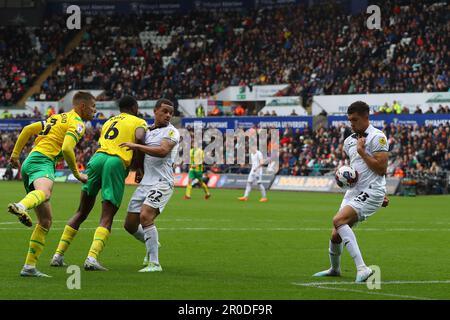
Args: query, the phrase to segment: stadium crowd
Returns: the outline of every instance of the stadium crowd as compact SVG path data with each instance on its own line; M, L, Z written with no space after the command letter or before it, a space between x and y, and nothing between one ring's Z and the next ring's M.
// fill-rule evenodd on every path
M390 147L390 160L387 172L388 176L396 176L403 177L407 174L417 171L436 174L444 170L450 171L450 128L448 124L437 127L429 126L422 126L396 125L392 124L381 129L387 136ZM280 141L280 175L322 175L328 172L334 172L335 168L344 164L345 155L343 149L343 141L352 132L349 128L342 125L340 127L320 128L314 131L306 127L303 132L299 130L285 129Z
M66 46L74 34L66 28L66 20L64 16L56 15L44 18L41 27L0 26L0 106L10 106L15 105L42 72L59 56L63 53Z
M318 176L333 172L339 166L345 163L345 155L343 151L343 141L352 132L349 128L342 125L338 127L327 128L321 127L314 131L308 128L294 130L287 128L280 134L279 155L279 175L308 176ZM417 171L436 175L445 170L450 172L450 128L448 124L437 127L427 126L412 126L392 124L383 128L387 136L390 147L390 158L388 170L388 176L404 177L408 174ZM76 147L76 155L80 170L84 169L91 156L96 150L98 146L97 142L100 135L100 128L87 125L85 136ZM15 131L10 132L4 131L0 135L0 167L6 167L10 155L19 132ZM205 167L215 173L223 172L244 173L248 170L247 166L227 165L214 165ZM21 156L23 161L33 145L28 142ZM182 165L177 168L177 172L186 171L188 166ZM57 169L62 169L66 167L63 160L57 164Z
M142 100L165 96L173 99L211 96L227 86L236 85L252 87L259 84L290 83L289 89L278 94L301 96L305 107L313 95L398 92L448 91L448 26L445 10L429 1L401 1L408 6L398 6L396 0L380 3L384 22L381 30L368 30L365 24L366 14L347 16L336 3L309 7L300 5L271 9L258 9L237 13L194 12L184 15L157 16L153 15L96 17L87 21L81 43L43 84L40 93L34 96L34 100L59 100L71 89L105 89L104 100L116 99L124 94L131 94ZM0 82L0 105L16 101L24 91L23 80L28 84L61 49L59 40L65 32L58 32L58 21L46 24L49 28L41 31L48 39L40 41L48 47L39 55L24 50L32 46L28 31L22 30L18 33L22 41L17 41L16 33L10 33L3 29L0 33L1 68L8 76ZM154 31L168 42L163 44L149 41L144 44L140 36L142 31ZM20 76L22 69L26 76Z

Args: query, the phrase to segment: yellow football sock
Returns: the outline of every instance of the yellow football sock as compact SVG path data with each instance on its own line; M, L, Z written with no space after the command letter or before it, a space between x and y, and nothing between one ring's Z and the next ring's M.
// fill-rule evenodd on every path
M63 233L60 239L57 249L56 248L56 253L60 255L64 255L71 243L73 239L76 235L78 230L74 229L68 225L66 225L64 229Z
M110 234L109 230L103 227L98 227L95 232L93 241L90 248L88 255L90 257L97 259L98 255L99 256L103 249Z
M27 210L35 208L46 200L46 196L44 192L41 190L36 190L29 192L19 203L23 205Z
M37 224L31 236L29 244L29 248L25 263L26 265L31 266L35 266L39 257L43 250L45 245L45 239L48 232L49 231L41 226L42 225Z
M186 195L187 197L191 197L191 195L192 185L190 184L188 184L186 188Z
M207 195L208 193L209 195L209 191L207 185L203 182L201 182L201 186Z

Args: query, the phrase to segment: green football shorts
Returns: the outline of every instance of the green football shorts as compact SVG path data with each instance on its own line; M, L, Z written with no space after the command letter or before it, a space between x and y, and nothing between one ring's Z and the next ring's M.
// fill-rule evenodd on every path
M203 172L201 171L190 169L188 173L188 175L189 179L194 180L194 179L198 179L198 180L202 181L203 177Z
M88 175L88 180L82 187L82 191L84 191L90 196L96 196L101 188L102 192L102 197L104 201L106 200L111 202L115 206L119 208L121 204L123 196L125 184L125 180L128 175L128 171L120 157L100 152L97 152L90 160L87 166L86 174Z
M53 181L55 180L55 162L40 152L35 151L28 155L28 156L23 163L21 169L22 180L26 191L28 193L34 190L33 182L38 179L44 177L49 179Z

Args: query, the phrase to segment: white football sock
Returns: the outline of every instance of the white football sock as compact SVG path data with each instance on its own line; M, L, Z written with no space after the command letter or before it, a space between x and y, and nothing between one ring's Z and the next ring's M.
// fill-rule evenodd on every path
M250 183L247 183L245 191L244 197L248 197L251 191L252 186L251 185Z
M262 195L262 198L266 198L266 191L263 184L261 183L258 184Z
M145 244L147 249L147 254L149 254L149 262L156 263L154 264L159 264L158 253L158 234L157 229L155 225L150 226L143 229L144 233Z
M337 231L350 254L353 259L358 270L362 269L362 268L366 267L365 263L364 262L354 233L348 224L340 226L337 230Z
M144 232L141 224L139 224L138 229L133 235L136 239L140 241L145 243L144 236Z
M340 265L341 255L343 247L343 242L339 243L335 243L330 240L329 243L329 253L331 268L335 271L340 271Z

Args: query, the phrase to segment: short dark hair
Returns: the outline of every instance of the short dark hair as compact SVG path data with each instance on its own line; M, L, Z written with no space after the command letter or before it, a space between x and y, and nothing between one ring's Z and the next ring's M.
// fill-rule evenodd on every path
M95 100L95 98L90 92L84 91L79 91L73 95L72 104L75 105L80 105L78 104L82 101L87 102L92 99Z
M368 104L362 101L356 101L350 105L347 111L348 116L349 115L355 113L359 114L360 115L369 115L370 111Z
M138 103L137 100L132 96L128 95L124 95L118 102L118 105L120 110L126 110L130 111L136 104L137 107Z
M174 107L174 103L168 99L164 98L159 98L161 99L157 100L155 107L155 109L157 109L163 105L161 104L166 104L171 106Z

